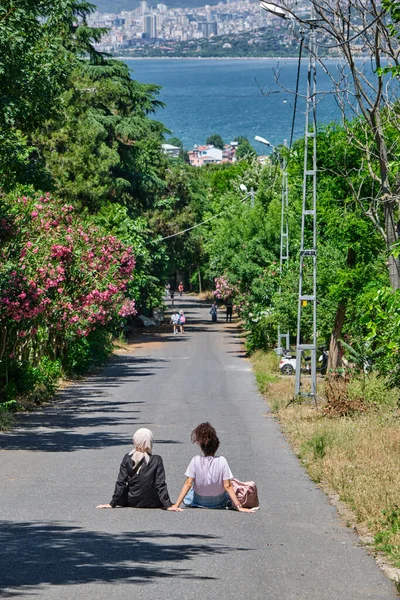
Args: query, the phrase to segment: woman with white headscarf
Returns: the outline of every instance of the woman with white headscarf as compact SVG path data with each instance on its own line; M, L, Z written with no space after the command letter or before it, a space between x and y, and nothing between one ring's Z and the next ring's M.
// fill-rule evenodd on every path
M101 504L96 508L113 508L117 506L141 508L161 508L168 509L172 506L165 479L165 474L162 457L152 454L153 440L153 434L149 429L141 428L133 435L133 443L134 447L122 460L118 477L115 487L113 498L109 504Z

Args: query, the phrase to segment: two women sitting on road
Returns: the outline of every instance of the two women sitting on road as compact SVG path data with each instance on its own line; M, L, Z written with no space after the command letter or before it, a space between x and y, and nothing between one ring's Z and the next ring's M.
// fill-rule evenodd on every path
M221 456L215 456L219 446L219 440L215 429L208 422L198 425L193 431L191 437L193 443L197 443L203 452L203 456L195 456L191 461L186 471L186 480L176 502L172 504L170 500L165 479L165 473L162 458L152 454L153 436L150 430L143 428L138 430L133 437L134 448L123 457L113 497L109 504L101 504L96 508L113 508L117 506L126 506L138 508L163 508L171 511L182 512L180 506L183 500L184 505L190 507L215 508L233 508L242 512L252 512L252 509L243 508L237 498L231 482L232 474L225 458Z

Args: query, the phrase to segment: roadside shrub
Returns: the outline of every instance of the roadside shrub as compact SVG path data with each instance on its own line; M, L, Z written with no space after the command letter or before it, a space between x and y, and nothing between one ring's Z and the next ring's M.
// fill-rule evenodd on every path
M396 408L399 395L399 389L391 387L387 379L373 373L367 377L365 388L365 401L369 406L384 407L382 406ZM355 377L350 380L348 387L348 395L350 399L360 398L363 394L364 381L359 378Z
M112 335L107 331L103 329L93 330L87 337L76 338L69 344L64 363L67 374L73 374L82 375L92 366L103 362L112 351Z
M397 566L400 566L400 506L394 504L382 511L383 518L380 523L381 530L375 535L374 539L378 550L384 551L391 556Z
M56 383L62 372L83 372L91 362L105 358L111 347L110 334L135 312L135 301L128 296L128 285L132 278L135 262L131 247L111 235L107 235L87 216L78 214L74 207L48 195L34 198L5 199L1 208L3 226L0 269L0 402L16 399L20 393L30 396L36 401L47 394L53 393Z
M302 445L301 452L301 457L306 456L310 452L311 452L315 460L322 459L325 457L328 448L330 444L330 439L326 432L315 432L311 438Z

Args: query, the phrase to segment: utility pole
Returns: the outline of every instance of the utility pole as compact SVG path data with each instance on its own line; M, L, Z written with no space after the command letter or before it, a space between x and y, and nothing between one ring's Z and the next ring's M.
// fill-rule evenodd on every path
M282 165L282 190L281 213L281 224L280 247L280 265L279 270L280 274L280 278L282 278L283 268L284 263L289 259L289 241L288 218L288 187L287 164L287 160L285 156ZM285 345L286 352L290 350L290 335L288 330L286 333L281 333L281 328L278 324L278 353L282 354ZM287 148L287 141L285 138L284 143L284 147ZM279 288L279 294L281 294L281 282Z
M289 244L288 221L288 186L287 165L287 161L286 157L282 158L276 147L263 137L256 135L255 140L272 148L273 151L276 152L280 162L282 170L282 188L281 211L281 224L280 247L280 268L279 266L280 279L282 276L284 262L289 259ZM278 325L277 338L277 354L283 354L283 349L282 340L285 340L285 348L288 352L290 348L290 335L288 330L286 333L281 333L280 325ZM287 141L285 138L284 143L284 147L287 148ZM281 283L279 286L279 294L281 294Z
M283 19L291 21L293 27L296 20L309 26L310 32L306 111L302 211L299 286L297 329L296 358L295 396L309 396L316 402L317 385L316 380L317 346L317 305L316 276L317 272L316 214L317 153L316 146L317 125L316 116L316 98L317 88L316 75L317 49L316 28L318 24L313 3L311 7L311 17L307 19L300 19L293 13L265 0L260 0L261 7L268 12ZM304 351L311 351L311 385L309 394L301 389L301 364ZM312 329L310 343L303 343L305 324L309 330L310 324Z
M308 70L306 110L305 126L303 187L301 233L300 261L298 307L296 357L295 396L310 396L315 403L317 391L316 374L317 352L317 291L316 286L317 264L316 194L317 174L317 157L316 138L317 134L316 101L317 84L316 79L316 62L317 50L315 17L313 13L310 22L310 42ZM311 384L309 392L305 392L301 389L302 385L301 363L304 351L311 351ZM309 328L311 323L312 331L309 343L304 343L305 336L304 332L306 319Z

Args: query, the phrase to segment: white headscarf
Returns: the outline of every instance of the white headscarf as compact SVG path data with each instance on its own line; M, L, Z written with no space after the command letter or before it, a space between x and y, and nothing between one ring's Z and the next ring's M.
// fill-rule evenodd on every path
M153 439L153 434L149 429L145 428L140 428L134 433L133 437L133 441L134 447L129 454L131 456L134 463L136 465L144 458L147 464L149 461L152 453Z

